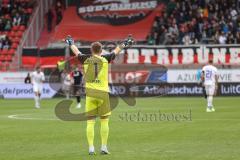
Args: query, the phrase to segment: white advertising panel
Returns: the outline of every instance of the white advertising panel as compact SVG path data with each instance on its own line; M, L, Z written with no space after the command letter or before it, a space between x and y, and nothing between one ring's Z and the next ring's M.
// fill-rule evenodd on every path
M3 72L1 73L0 74L0 84L23 84L25 79L27 76L28 72Z
M175 70L168 70L167 73L167 82L170 83L198 83L199 81L197 78L197 70L181 69L177 70L177 69ZM240 82L240 69L220 69L222 70L218 70L219 80L219 82L225 83Z
M0 84L0 95L4 98L9 99L13 98L20 99L29 98L33 98L34 96L33 88L31 84ZM41 97L44 98L51 98L56 94L59 89L54 89L48 84L43 84L43 88ZM57 87L55 88L59 88L61 87Z

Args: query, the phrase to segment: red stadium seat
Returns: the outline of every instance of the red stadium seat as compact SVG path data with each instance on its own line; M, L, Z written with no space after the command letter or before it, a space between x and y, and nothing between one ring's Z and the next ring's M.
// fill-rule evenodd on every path
M21 25L19 29L21 31L25 31L26 27L23 25Z
M8 51L8 55L12 55L12 57L15 53L15 49L11 49L9 50Z
M23 32L22 31L19 31L15 32L15 37L20 37L21 38L23 34Z
M3 65L1 69L0 67L0 71L5 72L6 70L7 69L3 67L6 67Z
M3 55L7 55L8 53L8 49L3 49L2 52Z
M9 1L11 0L3 0L2 3L5 4L9 4Z
M5 70L7 70L9 68L10 64L11 63L5 62L4 67L5 65Z
M17 37L16 37L11 41L14 43L15 43L19 44L21 39Z
M7 8L7 6L8 4L1 3L2 7L3 8Z
M8 32L7 35L9 37L10 37L10 33L12 32ZM3 33L2 32L2 34L3 34Z
M13 26L12 29L12 31L16 31L14 32L18 31L19 27L20 26Z
M16 52L20 42L27 27L28 26L22 25L16 26L15 24L15 26L11 26L10 31L0 31L0 36L3 36L3 39L6 35L10 42L11 45L9 49L1 49L0 47L0 71L8 71L9 69L16 68L9 65L12 65L12 62L13 60L14 62L18 55L16 55ZM26 12L29 17L32 12L33 12L33 8L31 7L29 7L32 0L13 0L15 1L9 0L0 0L1 1L0 6L4 12L1 16L2 19L7 22L8 21L10 20L11 24L13 20L12 17L12 10L8 8L10 7L11 9L12 2L17 4L17 7L20 7L18 12L18 8L17 11L20 15L21 16L22 11Z
M8 37L11 42L13 41L14 37Z
M30 15L32 12L32 8L28 8L27 11Z
M17 43L13 43L11 47L13 49L17 49L18 45Z
M11 17L9 14L6 14L4 18L7 19L9 19L10 21Z
M5 70L4 67L4 65L2 61L0 61L0 72Z
M5 55L5 61L12 61L12 56L11 55L7 55L6 57Z
M10 33L7 31L2 32L3 35L8 35Z
M12 31L10 32L9 32L8 36L11 37L15 37L15 33L16 32Z
M0 55L0 61L5 61L5 56L4 55Z

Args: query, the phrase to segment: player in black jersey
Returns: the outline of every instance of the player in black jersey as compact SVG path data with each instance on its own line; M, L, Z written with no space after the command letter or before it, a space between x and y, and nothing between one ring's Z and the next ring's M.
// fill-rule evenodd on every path
M81 88L82 78L83 76L81 72L77 67L73 72L74 85L73 87L74 95L76 96L77 104L76 108L81 108L81 102L80 104L81 98L80 99Z

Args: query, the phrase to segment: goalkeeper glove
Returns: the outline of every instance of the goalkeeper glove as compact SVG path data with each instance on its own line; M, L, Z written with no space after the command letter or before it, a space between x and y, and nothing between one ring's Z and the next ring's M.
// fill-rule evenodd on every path
M122 46L124 48L132 46L134 42L134 40L130 34L128 37L128 38L123 41Z
M74 44L74 42L73 38L69 35L68 35L65 40L68 45L70 46Z

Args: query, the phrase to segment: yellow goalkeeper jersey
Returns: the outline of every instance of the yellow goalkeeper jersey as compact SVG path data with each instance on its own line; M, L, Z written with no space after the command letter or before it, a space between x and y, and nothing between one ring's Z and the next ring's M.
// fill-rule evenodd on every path
M109 92L108 79L108 66L109 62L115 58L115 54L113 53L105 55L100 56L96 55L94 55L88 56L90 55L83 55L79 56L80 61L83 63L84 71L84 77L86 90L90 89L91 90L96 90L107 92Z

